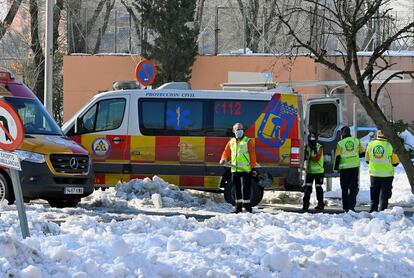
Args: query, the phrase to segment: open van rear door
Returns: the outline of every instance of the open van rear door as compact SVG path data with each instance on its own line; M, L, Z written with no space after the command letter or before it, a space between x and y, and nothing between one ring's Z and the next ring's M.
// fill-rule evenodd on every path
M337 142L341 139L340 135L340 131L342 120L342 104L340 98L325 97L325 98L310 99L306 101L305 114L305 139L310 131L316 132L319 138L319 142L323 147L324 151L325 171L325 176L332 176L333 172L333 168L334 158Z

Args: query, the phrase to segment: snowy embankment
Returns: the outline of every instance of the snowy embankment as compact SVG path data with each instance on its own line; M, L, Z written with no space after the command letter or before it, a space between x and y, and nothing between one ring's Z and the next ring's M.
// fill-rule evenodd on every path
M27 211L32 237L22 241L16 214L10 210L3 211L0 220L0 249L2 253L0 260L0 277L207 277L373 277L409 277L414 272L414 220L404 217L402 208L395 207L391 211L369 214L365 212L333 215L323 214L299 214L286 212L227 215L220 215L202 222L197 222L194 218L138 215L131 220L106 223L97 221L96 217L85 216L72 218L67 208L67 220L59 226L44 219L47 212Z
M180 191L177 186L168 183L157 177L151 179L147 178L143 180L137 179L127 183L123 183L114 188L109 189L105 191L96 191L92 196L82 200L82 204L97 207L107 207L114 208L118 207L154 210L161 209L173 211L195 211L207 214L215 214L218 212L226 213L231 211L232 207L224 201L223 194L209 193L201 192L192 190ZM414 207L414 198L403 167L400 165L395 168L395 176L393 184L393 192L390 201L390 205L395 206ZM299 192L266 191L262 203L280 203L301 204L303 195ZM360 189L357 199L358 205L369 205L370 201L370 178L368 172L368 165L361 159ZM339 178L333 178L332 191L325 193L328 205L340 205L341 191L339 182ZM312 193L312 200L316 205L316 194Z
M0 205L0 277L229 277L410 277L414 271L414 219L405 217L400 206L384 212L370 214L366 212L331 215L325 214L302 214L277 211L271 214L263 212L236 214L229 214L232 208L222 200L222 195L182 191L158 178L152 180L137 180L120 185L116 190L97 191L90 197L83 200L79 208L69 209L52 209L39 204L27 205L27 213L31 238L22 239L15 206ZM413 198L401 167L396 172L392 204L413 206ZM203 222L181 216L155 216L139 214L139 210L151 210L163 212L183 211L217 215ZM104 222L105 209L135 212L130 220ZM300 194L268 193L265 202L276 202L282 200L300 203ZM363 165L361 176L361 189L359 201L365 204L369 188L369 178ZM334 192L327 194L338 195L338 183L334 180Z

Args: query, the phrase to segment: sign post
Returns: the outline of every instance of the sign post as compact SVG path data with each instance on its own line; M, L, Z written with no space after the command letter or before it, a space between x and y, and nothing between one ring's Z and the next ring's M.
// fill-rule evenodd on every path
M30 236L26 214L18 171L22 170L21 169L20 161L18 155L6 151L12 151L19 148L24 138L24 128L19 115L14 108L3 99L0 99L0 165L9 168L10 175L16 202L23 239Z
M137 65L135 71L136 80L141 84L144 86L148 86L152 84L154 82L156 75L156 70L155 66L151 61L147 60L141 60Z

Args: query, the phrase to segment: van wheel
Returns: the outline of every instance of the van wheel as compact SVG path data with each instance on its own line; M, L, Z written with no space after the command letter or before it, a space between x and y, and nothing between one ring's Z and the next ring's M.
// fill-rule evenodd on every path
M251 205L252 207L256 206L260 203L263 198L264 193L264 189L258 185L254 182L252 182L251 185ZM235 188L234 184L230 181L229 181L225 183L224 193L224 197L226 202L229 203L234 206L235 205L236 195Z
M15 199L11 183L7 176L3 173L0 173L0 201L2 201L6 199L8 200L8 204L10 205L14 203Z
M47 199L48 202L51 207L61 208L70 207L76 207L77 205L80 201L80 199L71 199L67 200L63 199Z

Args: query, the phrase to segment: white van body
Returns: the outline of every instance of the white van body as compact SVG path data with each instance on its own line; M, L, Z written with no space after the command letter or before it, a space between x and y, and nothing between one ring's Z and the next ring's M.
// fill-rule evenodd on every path
M213 91L174 89L141 90L137 89L111 91L96 95L68 121L62 127L65 134L81 144L90 151L95 172L94 181L96 187L112 186L121 181L156 175L180 187L212 191L224 191L227 202L234 203L234 187L231 183L229 168L218 164L225 146L232 134L231 130L234 123L241 122L245 128L245 135L255 140L255 147L260 171L272 175L273 183L269 189L299 191L303 183L304 146L308 128L313 128L319 135L320 143L324 146L327 176L332 172L332 162L342 120L340 98L311 99L303 108L301 96L288 87L281 87L263 92L239 91ZM263 188L257 185L252 189L252 203L259 203L263 195Z

